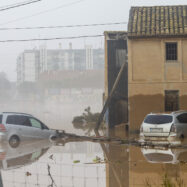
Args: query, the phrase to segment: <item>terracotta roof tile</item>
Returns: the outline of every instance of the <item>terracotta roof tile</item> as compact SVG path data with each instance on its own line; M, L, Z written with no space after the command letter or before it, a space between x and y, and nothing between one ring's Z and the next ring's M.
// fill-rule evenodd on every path
M181 6L183 5L178 5L180 6L164 6L142 7L132 7L130 11L128 27L128 36L132 38L135 37L146 37L167 36L187 36L187 5Z

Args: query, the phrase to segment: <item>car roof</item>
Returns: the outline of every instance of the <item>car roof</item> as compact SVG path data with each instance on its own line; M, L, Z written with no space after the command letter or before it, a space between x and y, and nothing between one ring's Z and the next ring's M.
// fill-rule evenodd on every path
M178 110L180 111L175 111L171 113L173 114L178 114L187 113L187 111L185 110Z
M185 113L187 113L187 111L185 110L178 110L180 111L166 112L152 112L147 115L177 115Z
M166 112L164 113L150 113L147 115L172 115L171 111L170 113L168 112L169 113Z
M33 115L25 113L17 112L2 112L2 114L9 114L22 115L32 116Z

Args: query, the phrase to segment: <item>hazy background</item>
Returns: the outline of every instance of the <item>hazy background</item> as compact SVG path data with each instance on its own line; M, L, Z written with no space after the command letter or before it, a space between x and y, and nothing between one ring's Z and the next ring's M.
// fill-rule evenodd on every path
M22 7L0 12L0 28L9 27L21 27L44 26L66 25L85 24L99 23L116 22L128 22L129 10L131 6L165 5L180 4L187 4L186 0L150 0L152 1L144 0L81 0L43 0L43 1ZM30 42L0 43L0 71L4 71L8 76L9 80L14 81L16 80L16 57L25 49L32 49L39 46L39 45L46 44L48 48L58 48L60 42L62 44L62 48L68 48L68 43L72 42L74 48L83 48L85 44L90 44L96 48L103 47L103 37L99 38L93 38L69 40L60 40L44 42L42 41ZM41 38L52 37L63 37L70 36L89 35L102 34L106 30L126 30L127 24L122 25L104 26L93 27L73 28L54 29L32 30L14 30L4 31L0 30L0 40L15 39ZM24 1L18 0L0 0L0 7L11 4Z

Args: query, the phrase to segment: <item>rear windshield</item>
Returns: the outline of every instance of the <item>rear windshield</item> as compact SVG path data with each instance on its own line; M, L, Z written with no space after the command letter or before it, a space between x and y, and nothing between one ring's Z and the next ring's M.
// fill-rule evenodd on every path
M154 124L162 124L171 123L173 119L174 118L170 115L147 115L144 121L145 123Z

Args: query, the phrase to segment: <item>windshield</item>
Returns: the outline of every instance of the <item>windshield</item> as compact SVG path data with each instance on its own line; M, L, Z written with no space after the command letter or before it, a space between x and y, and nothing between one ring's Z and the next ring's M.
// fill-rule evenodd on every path
M174 118L170 115L147 115L144 121L145 123L154 124L162 124L171 123L173 119Z

